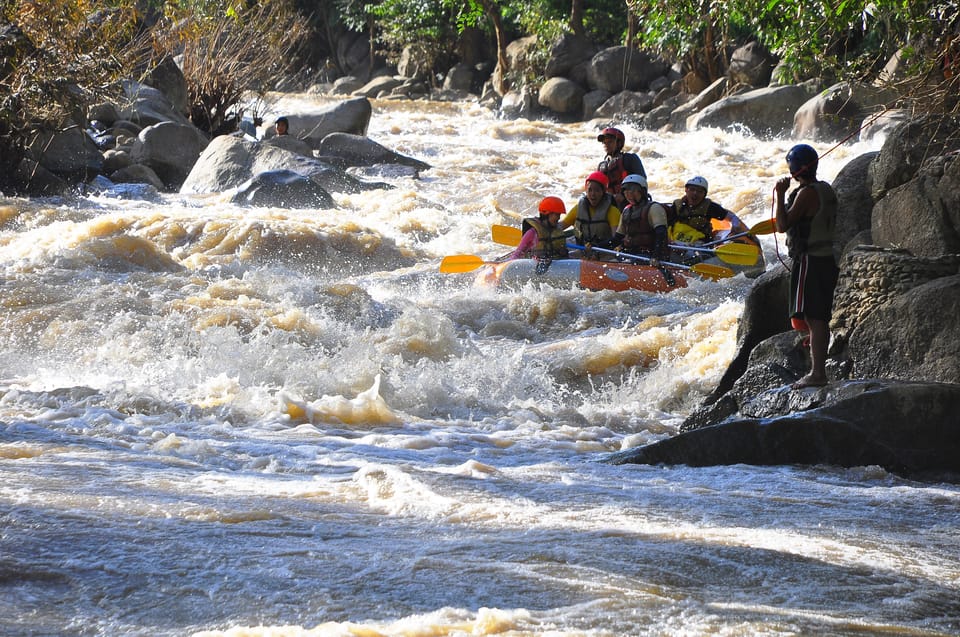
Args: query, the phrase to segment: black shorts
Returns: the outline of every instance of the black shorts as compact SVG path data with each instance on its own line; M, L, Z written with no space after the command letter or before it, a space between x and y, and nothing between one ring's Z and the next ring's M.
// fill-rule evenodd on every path
M794 262L791 275L790 317L829 321L832 315L833 296L839 274L839 270L833 256L811 256L804 253Z

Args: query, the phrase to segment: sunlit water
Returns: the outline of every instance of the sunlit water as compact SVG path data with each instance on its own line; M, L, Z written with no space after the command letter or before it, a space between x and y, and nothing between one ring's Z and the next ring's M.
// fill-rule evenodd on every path
M337 211L237 208L221 196L164 196L161 203L90 197L77 200L7 200L0 204L3 344L0 356L0 635L811 635L944 635L960 633L960 490L955 485L910 482L875 468L612 466L600 462L610 453L667 437L715 385L734 353L737 324L750 282L742 277L693 285L666 295L539 288L496 290L474 285L474 274L440 274L437 263L448 254L501 255L510 249L490 242L490 224L517 224L548 193L572 203L600 157L594 124L503 121L473 105L376 102L370 132L373 140L434 165L418 179L370 171L361 177L393 183L395 189L336 196ZM629 147L641 153L656 199L671 200L694 173L710 180L712 196L752 224L769 217L771 190L791 141L763 141L730 132L659 134L624 125ZM820 172L828 179L867 146L844 146L826 155ZM315 109L323 98L288 96L278 112ZM770 267L778 267L774 236L762 238Z

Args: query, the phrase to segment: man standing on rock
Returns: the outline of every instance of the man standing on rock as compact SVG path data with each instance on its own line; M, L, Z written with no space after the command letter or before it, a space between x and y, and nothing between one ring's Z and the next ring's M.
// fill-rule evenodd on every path
M627 204L626 200L621 191L621 182L627 175L634 174L640 175L646 178L646 174L639 156L633 153L624 153L625 137L624 133L617 128L607 127L598 135L597 140L603 143L606 155L604 159L598 166L598 171L604 173L608 180L607 192L613 195L617 207L621 209Z
M791 148L786 157L791 176L800 184L785 202L785 194L791 183L791 177L782 177L775 185L776 200L775 221L778 232L787 232L787 245L792 262L791 279L790 316L795 325L805 323L809 331L811 371L792 385L793 389L824 386L828 381L825 366L830 335L829 331L834 291L840 273L832 251L838 203L836 193L828 183L817 180L818 154L810 145L800 144Z

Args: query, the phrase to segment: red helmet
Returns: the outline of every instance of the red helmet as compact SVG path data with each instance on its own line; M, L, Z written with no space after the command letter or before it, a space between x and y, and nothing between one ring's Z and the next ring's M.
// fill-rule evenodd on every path
M602 142L606 137L611 136L617 139L621 145L625 143L625 137L623 132L616 128L611 127L607 127L598 135L597 140Z
M609 180L606 174L599 171L595 171L590 173L586 179L585 188L590 181L594 181L598 183L605 189L607 189L609 185Z
M553 196L549 196L542 199L539 205L538 209L541 215L558 214L565 214L566 210L564 202L559 197Z

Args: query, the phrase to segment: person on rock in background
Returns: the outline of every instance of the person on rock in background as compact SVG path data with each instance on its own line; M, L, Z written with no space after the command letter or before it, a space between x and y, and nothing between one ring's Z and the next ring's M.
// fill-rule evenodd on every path
M577 205L566 214L561 223L562 228L573 226L577 242L582 245L605 245L611 240L620 220L621 210L615 203L613 195L607 192L608 180L605 174L595 170L587 176L585 183L585 191L578 201Z
M789 254L792 259L790 301L789 311L792 323L809 329L811 371L792 385L793 390L827 385L826 360L830 336L829 323L832 314L833 296L839 275L839 269L834 258L833 245L838 204L838 197L831 185L817 179L818 154L810 145L800 144L791 148L786 157L791 176L779 179L775 185L775 223L779 232L786 232ZM793 178L800 184L785 200L785 195Z
M750 231L736 215L719 204L707 198L708 188L708 181L700 176L694 176L686 182L683 197L674 201L671 222L672 239L678 242L692 244L712 241L713 232L712 219L728 221L731 225L730 233L744 233Z
M627 204L621 190L621 185L623 178L630 174L636 174L646 177L646 173L639 156L633 153L624 153L625 135L621 130L611 127L603 129L596 139L603 144L606 157L599 164L597 170L605 174L608 180L607 190L612 194L617 205L620 209Z
M520 242L508 259L526 258L534 258L545 260L567 258L568 254L566 243L566 237L560 223L561 216L566 212L564 203L559 197L549 196L542 199L538 206L539 217L524 219L522 226L524 231Z

